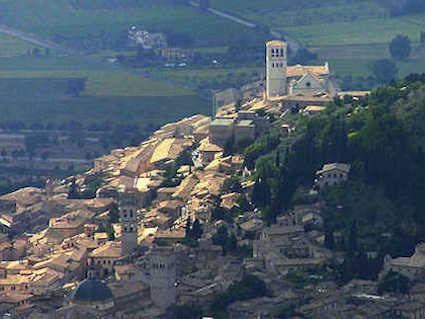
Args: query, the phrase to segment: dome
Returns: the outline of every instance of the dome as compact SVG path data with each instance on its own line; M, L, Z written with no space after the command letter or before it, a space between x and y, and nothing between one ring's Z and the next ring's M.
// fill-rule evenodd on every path
M92 303L100 303L108 301L114 298L109 287L100 281L98 280L92 280L86 279L80 283L77 288L73 293L71 299L73 302Z

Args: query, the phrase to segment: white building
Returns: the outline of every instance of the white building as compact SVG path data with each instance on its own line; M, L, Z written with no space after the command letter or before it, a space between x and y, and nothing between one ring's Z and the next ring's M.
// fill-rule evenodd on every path
M287 71L287 46L286 42L282 41L274 40L266 43L266 92L267 98L282 96L286 95L287 91L287 81L286 77Z
M348 177L348 174L350 170L350 165L342 163L331 163L329 164L325 164L322 169L316 172L317 177L315 181L316 185L320 188L336 185L346 181Z
M333 95L337 93L336 85L330 79L330 75L329 66L327 62L322 66L303 66L301 65L287 66L287 46L286 42L278 40L266 42L266 98L269 99L286 96L292 96L299 95L312 96L316 94L327 93Z

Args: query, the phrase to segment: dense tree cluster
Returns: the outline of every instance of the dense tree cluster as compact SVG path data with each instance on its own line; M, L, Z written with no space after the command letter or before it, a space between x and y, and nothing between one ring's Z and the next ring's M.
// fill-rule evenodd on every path
M239 281L234 282L225 292L217 295L214 299L213 303L211 307L214 312L220 313L225 311L228 305L236 301L241 301L264 296L268 295L267 287L264 281L257 277L253 275L246 275Z
M417 13L425 11L425 2L422 0L410 0L406 1L394 0L377 0L377 2L390 9L391 14L395 16L403 15L408 14Z
M363 260L365 265L369 262L372 276L376 276L375 260L364 260L364 248L378 252L378 259L388 253L394 256L410 255L416 243L425 237L425 215L423 214L425 185L425 156L424 152L425 138L425 75L412 75L402 81L374 90L370 96L358 101L348 98L336 99L327 106L326 112L322 115L305 120L297 130L299 135L288 148L279 143L278 134L271 133L259 139L245 149L246 163L249 168L255 167L255 175L256 183L253 195L253 202L262 209L266 221L273 223L277 215L284 212L291 206L294 193L301 186L312 187L315 173L324 163L339 162L351 163L350 182L340 187L321 192L322 199L326 204L324 213L327 246L348 252L354 261ZM333 238L333 232L339 232L343 235L342 243ZM353 273L359 277L367 277L360 274ZM355 223L356 232L352 231ZM269 143L275 139L276 143ZM278 157L276 149L280 152Z

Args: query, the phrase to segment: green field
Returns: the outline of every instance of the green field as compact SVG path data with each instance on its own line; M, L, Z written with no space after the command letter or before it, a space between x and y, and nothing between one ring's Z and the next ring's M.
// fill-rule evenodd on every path
M0 57L12 57L14 56L27 54L29 50L33 50L35 48L39 48L38 46L25 41L21 40L9 35L3 34L0 33Z
M140 74L127 72L107 63L100 62L90 57L45 57L18 56L11 58L0 58L0 93L2 97L0 104L1 122L18 120L29 125L38 122L45 124L50 122L59 124L72 120L78 121L84 124L108 121L114 124L121 123L129 123L138 124L142 127L149 125L154 126L179 119L190 114L199 113L205 113L209 111L207 102L202 99L193 91L146 78ZM79 97L75 97L67 92L67 78L86 78L86 88Z
M266 2L259 0L236 0L232 1L220 0L211 0L211 6L237 15L279 31L292 37L318 54L321 61L329 61L333 72L341 76L350 75L355 76L370 76L368 65L379 59L390 58L388 45L397 34L407 34L413 42L418 42L420 38L420 33L425 30L425 14L392 17L388 9L380 6L374 1L370 0L351 1L347 0L324 0L320 2L312 1L270 0ZM399 63L400 75L404 75L410 72L425 72L425 59L424 50L422 49L413 53L410 61Z
M259 75L265 69L257 67L240 67L236 68L216 68L194 69L161 69L161 71L150 69L144 71L155 72L158 78L175 82L182 85L196 87L203 86L220 87L220 85L224 85L226 87L235 87L248 80Z
M26 0L14 0L1 2L3 10L0 16L0 22L9 26L46 37L53 38L59 36L72 36L79 37L99 34L103 32L111 33L117 36L126 38L126 32L131 25L136 24L152 32L181 33L189 36L197 42L223 44L229 43L238 38L254 37L257 33L239 25L202 12L196 8L180 5L156 5L137 8L83 9L73 8L68 0L32 0L30 6Z
M324 46L333 45L364 44L389 43L397 34L404 34L409 36L412 41L419 41L420 33L425 28L425 24L419 24L411 21L411 19L406 17L397 17L399 18L363 19L358 21L330 23L314 25L290 27L282 28L281 30L296 38L308 46Z

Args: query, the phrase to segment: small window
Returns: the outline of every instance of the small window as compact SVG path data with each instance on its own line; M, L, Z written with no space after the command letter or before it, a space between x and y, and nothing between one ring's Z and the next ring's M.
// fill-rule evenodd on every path
M280 56L283 57L284 57L284 51L281 47L280 52Z
M307 82L306 85L307 87L311 87L311 83L309 82Z

